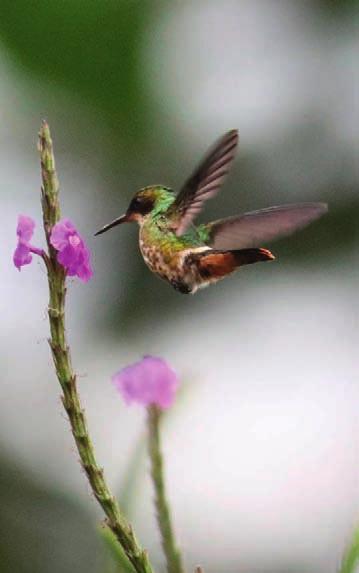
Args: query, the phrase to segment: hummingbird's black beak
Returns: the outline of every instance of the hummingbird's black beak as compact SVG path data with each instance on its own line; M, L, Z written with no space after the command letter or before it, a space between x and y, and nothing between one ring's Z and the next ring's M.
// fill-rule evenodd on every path
M106 225L97 232L96 231L95 236L99 235L118 225L129 221L128 215L126 214L124 214L113 221Z

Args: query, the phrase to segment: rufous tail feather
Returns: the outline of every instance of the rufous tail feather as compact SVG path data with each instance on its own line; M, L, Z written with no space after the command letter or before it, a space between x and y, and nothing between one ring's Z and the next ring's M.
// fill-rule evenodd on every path
M248 249L227 251L213 251L200 253L192 255L196 260L200 274L204 279L209 278L220 278L232 272L237 268L241 266L251 264L262 261L274 260L274 256L269 250L262 248L252 248Z

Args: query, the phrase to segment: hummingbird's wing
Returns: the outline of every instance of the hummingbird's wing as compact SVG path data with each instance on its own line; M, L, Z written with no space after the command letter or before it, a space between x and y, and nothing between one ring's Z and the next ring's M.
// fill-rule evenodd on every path
M228 172L233 161L238 143L238 134L237 130L232 130L223 135L206 156L181 189L174 202L170 207L166 214L173 220L177 235L182 235L189 226L196 215L200 212L205 201L215 195L219 190Z
M301 229L327 212L328 208L325 203L301 203L303 204L284 205L251 212L241 215L227 218L215 221L204 226L204 230L207 235L207 242L213 249L239 249L257 247L284 236L290 235L297 230Z

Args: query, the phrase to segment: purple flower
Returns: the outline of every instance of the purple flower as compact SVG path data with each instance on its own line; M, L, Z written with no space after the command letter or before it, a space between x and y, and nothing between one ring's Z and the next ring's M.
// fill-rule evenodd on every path
M113 383L122 395L127 404L134 402L144 405L154 404L163 409L169 408L173 403L178 382L177 375L167 363L166 361L161 358L152 356L145 356L142 360L126 367L115 374L112 378Z
M32 253L42 256L43 250L31 245L30 241L34 233L35 223L32 218L25 215L19 215L18 220L17 231L18 241L17 246L14 252L13 259L14 264L20 272L22 266L30 264L32 260Z
M51 234L50 241L52 245L58 252L57 260L66 270L68 276L77 276L85 283L92 277L93 273L90 262L90 253L83 240L70 220L66 219L61 219L53 228Z

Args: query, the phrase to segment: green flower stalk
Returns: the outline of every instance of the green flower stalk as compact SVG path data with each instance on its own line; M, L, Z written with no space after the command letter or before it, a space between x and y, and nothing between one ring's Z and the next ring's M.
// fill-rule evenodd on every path
M166 559L168 573L184 573L181 556L180 552L176 545L169 507L167 500L164 478L163 459L161 450L160 435L160 421L162 412L157 405L152 405L147 407L148 437L148 448L151 467L151 475L153 483L155 495L154 500L156 510L158 525L160 530L162 546Z
M39 150L41 159L43 220L49 254L41 253L47 268L49 291L49 301L48 314L51 334L49 340L57 377L63 392L62 401L68 416L82 465L85 471L93 492L107 517L106 523L122 547L128 559L137 573L154 573L146 551L141 548L129 523L122 513L106 482L103 470L96 461L94 450L89 434L85 414L81 404L77 388L76 376L71 363L70 350L66 339L65 318L66 275L76 274L84 280L88 280L88 276L91 271L86 260L86 250L81 243L81 238L67 224L66 237L70 236L69 243L73 248L71 252L73 257L74 248L80 247L78 251L83 267L78 267L80 261L76 261L76 270L73 266L74 260L69 258L65 243L61 247L54 243L52 232L59 223L61 215L59 200L59 184L55 168L55 162L49 126L44 121L39 134Z
M181 556L176 544L165 487L163 461L160 440L160 422L162 411L169 408L174 403L178 382L177 374L163 358L147 355L143 359L122 369L113 375L111 380L127 404L136 403L147 407L148 437L148 449L150 461L150 469L155 493L154 500L157 518L161 536L162 547L165 555L167 566L167 573L184 573Z

